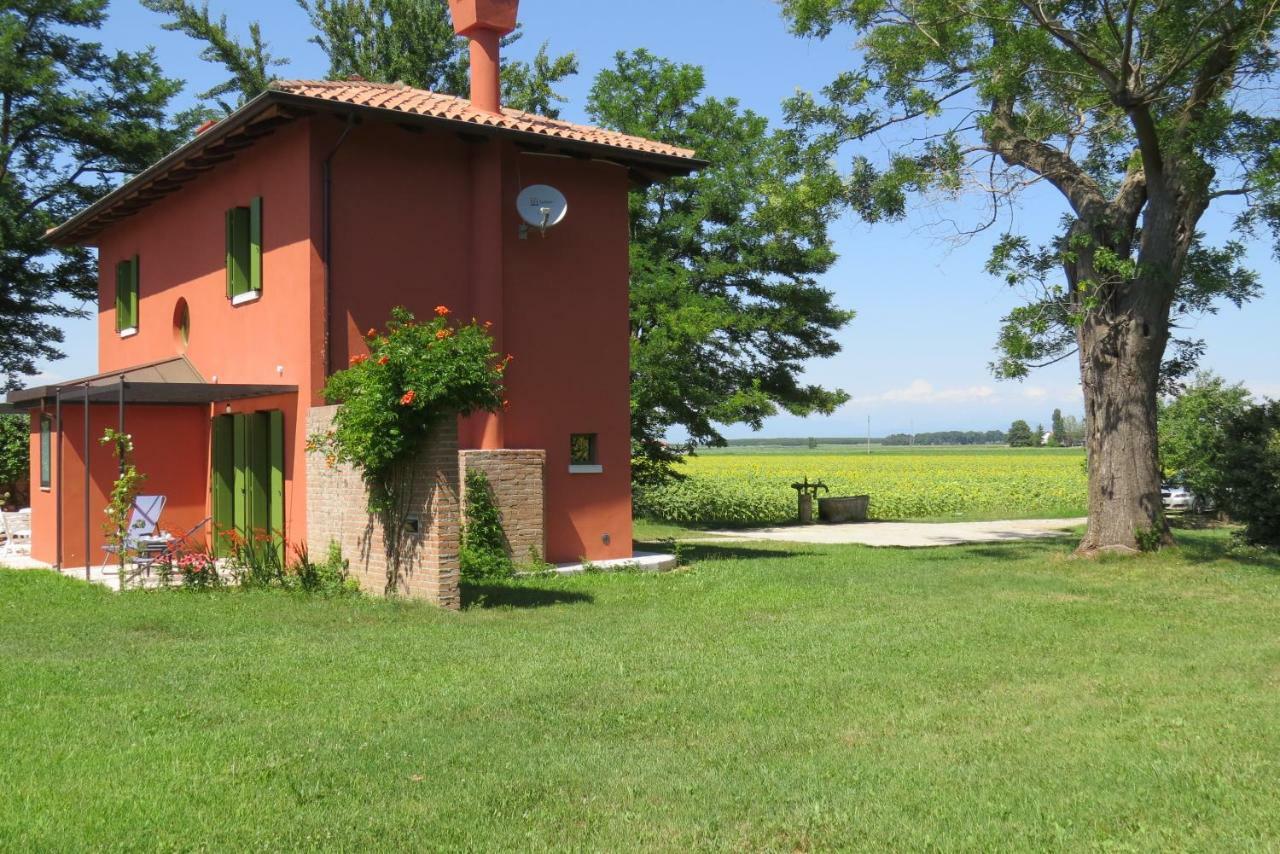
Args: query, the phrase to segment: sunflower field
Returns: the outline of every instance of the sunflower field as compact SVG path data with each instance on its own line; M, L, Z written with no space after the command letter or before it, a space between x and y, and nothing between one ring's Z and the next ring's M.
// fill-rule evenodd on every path
M743 448L703 452L689 459L682 470L687 478L635 494L636 515L663 521L694 525L757 525L787 523L797 519L796 491L789 485L805 478L827 484L830 496L871 495L870 514L873 519L992 519L1078 516L1085 513L1087 490L1083 451L1077 449L937 448L874 447L871 454L842 445L811 450L797 448L760 450Z

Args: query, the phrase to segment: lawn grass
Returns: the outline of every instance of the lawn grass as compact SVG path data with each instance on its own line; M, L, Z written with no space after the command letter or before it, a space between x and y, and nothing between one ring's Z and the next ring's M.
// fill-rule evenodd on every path
M691 544L692 566L669 575L585 575L471 590L486 603L455 615L408 603L308 598L280 593L112 593L48 573L0 571L0 851L100 848L766 849L865 848L1260 850L1280 846L1280 558L1226 558L1222 532L1180 533L1180 550L1127 561L1076 562L1066 540L916 551L756 544Z

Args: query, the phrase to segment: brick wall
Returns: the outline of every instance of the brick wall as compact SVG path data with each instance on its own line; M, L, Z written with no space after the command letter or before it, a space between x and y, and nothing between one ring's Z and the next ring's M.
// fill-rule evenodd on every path
M544 482L545 450L466 450L460 452L458 466L461 471L480 470L487 476L498 509L501 515L511 556L517 564L528 563L532 553L541 561L545 556ZM465 482L462 478L462 506L466 507Z
M419 532L404 534L399 578L388 579L388 560L381 524L367 509L368 496L359 471L346 463L330 468L322 454L314 452L307 455L307 517L308 547L315 558L323 557L331 541L338 542L363 590L378 595L400 595L424 599L453 610L460 607L458 550L460 535L459 472L456 419L448 419L433 435L418 456L402 475L410 494L409 513L419 518ZM308 416L308 435L329 429L336 407L313 407Z

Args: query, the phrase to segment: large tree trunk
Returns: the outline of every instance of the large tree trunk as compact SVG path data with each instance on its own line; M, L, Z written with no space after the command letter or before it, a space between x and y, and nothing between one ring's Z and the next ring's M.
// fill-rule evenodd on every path
M1078 550L1082 555L1111 551L1129 552L1172 541L1163 514L1157 435L1157 393L1160 365L1167 333L1156 333L1146 321L1148 335L1143 335L1144 321L1126 318L1116 323L1089 317L1078 333L1086 416L1088 467L1088 531Z
M1086 442L1088 473L1088 529L1077 553L1133 552L1173 542L1163 512L1157 430L1157 398L1161 367L1170 332L1169 314L1181 259L1172 240L1160 240L1155 228L1163 212L1149 209L1140 257L1161 257L1166 264L1138 264L1135 278L1127 278L1112 261L1105 270L1099 268L1097 247L1108 247L1108 231L1077 222L1072 234L1087 236L1065 271L1074 294L1081 303L1093 299L1092 307L1083 312L1077 335L1086 420ZM1113 255L1127 259L1129 239L1109 243ZM1173 229L1159 229L1169 235Z

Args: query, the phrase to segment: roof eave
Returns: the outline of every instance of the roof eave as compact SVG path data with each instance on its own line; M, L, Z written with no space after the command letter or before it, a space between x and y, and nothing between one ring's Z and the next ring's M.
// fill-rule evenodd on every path
M85 241L75 236L79 229L100 214L141 191L154 179L164 175L170 168L186 159L199 150L211 147L249 124L253 118L266 110L274 100L272 91L266 91L255 97L206 131L197 135L126 182L56 227L46 231L44 240L56 246L68 246L85 245Z
M394 117L398 123L438 128L458 133L503 138L544 147L558 147L591 155L598 158L660 167L676 175L687 175L710 164L697 158L671 155L554 136L542 133L484 124L467 120L414 113L370 105L353 104L320 97L273 90L268 90L283 104L310 109L324 108L334 113L385 118Z
M246 129L258 117L273 107L297 108L304 112L287 119L320 109L336 114L386 118L393 116L401 123L444 129L459 133L509 139L539 147L560 149L637 168L643 173L655 170L667 177L685 176L708 165L706 161L695 158L670 155L557 137L535 132L493 126L465 120L402 112L374 106L349 104L324 98L269 89L254 98L203 133L196 136L119 187L45 234L45 240L55 246L87 245L90 239L106 227L106 223L93 227L94 219L141 193L180 164L221 143L225 143L238 132Z

